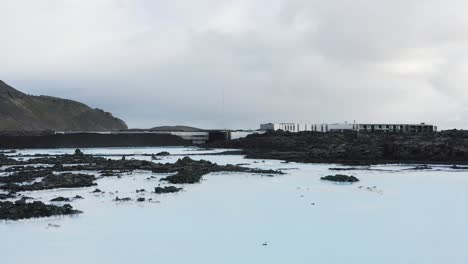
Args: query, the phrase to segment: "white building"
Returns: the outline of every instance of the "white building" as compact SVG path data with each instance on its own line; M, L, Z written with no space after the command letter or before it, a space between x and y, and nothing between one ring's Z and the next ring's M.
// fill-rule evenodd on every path
M321 124L309 124L281 123L269 123L260 125L260 130L267 131L275 131L280 130L292 132L306 131L325 132L338 132L351 131L376 132L380 131L385 132L405 132L409 133L430 132L436 132L438 127L433 125L424 123L416 124L374 124L366 123L362 124L352 123L343 123Z
M307 124L285 123L268 123L260 125L260 130L267 131L275 131L280 130L292 132L307 131L326 132L337 131L354 130L358 129L356 124L341 123L343 124L336 123L332 124Z
M269 123L265 124L261 124L260 126L260 130L269 131L275 131L280 130L292 132L298 132L299 130L299 124L291 123ZM297 124L297 128L296 126Z
M368 131L373 132L377 131L390 132L407 132L411 133L428 132L436 132L438 127L430 124L421 123L419 124L359 124L358 127L358 131Z

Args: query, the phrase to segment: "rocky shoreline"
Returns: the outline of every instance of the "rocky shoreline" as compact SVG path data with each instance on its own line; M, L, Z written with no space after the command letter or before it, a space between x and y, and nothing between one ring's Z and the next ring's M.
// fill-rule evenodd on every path
M47 205L40 201L35 201L29 203L21 199L14 202L8 201L0 201L0 220L16 220L32 218L44 217L48 217L58 215L72 215L82 213L81 211L73 209L73 208L70 204L66 204L61 206L55 205Z
M405 133L373 133L351 132L336 132L324 133L307 131L295 133L277 131L263 134L253 134L241 139L226 141L213 142L205 147L220 148L231 148L242 149L244 154L247 158L262 159L276 159L288 161L308 163L337 163L351 165L388 164L393 163L420 164L468 164L468 131L446 131L435 133L421 133L417 134Z
M121 159L111 159L85 154L78 148L74 154L56 155L39 155L26 160L13 159L0 153L0 173L5 174L0 177L0 192L0 200L9 200L0 203L0 219L12 220L59 215L75 214L79 212L67 204L61 206L35 201L27 204L24 197L16 201L11 200L22 196L22 192L31 191L38 191L56 189L82 188L96 186L96 180L102 177L117 177L137 171L145 171L155 174L166 174L167 176L161 178L160 182L178 185L199 183L205 175L215 172L238 172L268 175L284 174L280 171L272 170L253 169L236 165L220 165L204 160L192 160L188 156L178 160L174 163L156 163L151 161L131 159L127 160L124 155ZM154 190L154 194L176 193L184 189L180 187L171 185L169 186L157 186ZM75 198L57 197L49 201L56 203L70 202L83 197L75 195ZM116 196L113 201L119 202L132 201L130 197L120 198ZM92 194L104 194L102 190L96 189ZM147 200L143 197L138 197L136 202L143 202ZM135 191L139 193L145 193L144 189ZM166 156L170 153L163 153L158 156Z

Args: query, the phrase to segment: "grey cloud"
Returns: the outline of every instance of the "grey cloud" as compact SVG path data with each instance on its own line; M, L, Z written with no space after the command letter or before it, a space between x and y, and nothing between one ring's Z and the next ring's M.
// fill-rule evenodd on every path
M0 34L7 37L9 43L0 42L0 56L7 59L0 67L5 81L36 94L51 94L79 100L112 112L126 120L131 127L149 127L162 124L183 124L209 127L256 128L259 122L276 121L309 122L373 121L392 122L433 122L445 127L466 127L468 95L467 82L467 41L468 20L463 13L468 6L464 1L437 1L415 0L376 1L364 0L305 1L301 0L278 1L186 1L65 1L71 5L59 6L56 1L47 1L42 6L32 5L26 13L13 4L7 17L0 18L0 22L9 22L9 28L0 26ZM19 20L25 15L34 17L23 23ZM43 34L36 33L48 25ZM33 35L38 41L28 41Z

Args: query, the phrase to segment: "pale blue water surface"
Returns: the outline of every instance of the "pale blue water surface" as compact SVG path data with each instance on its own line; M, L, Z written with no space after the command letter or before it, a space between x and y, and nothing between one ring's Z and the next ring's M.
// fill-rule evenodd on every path
M160 184L159 179L165 175L138 171L120 178L110 177L98 179L98 187L29 192L23 194L46 202L57 196L69 197L81 194L85 199L72 201L73 207L84 212L80 215L0 222L0 263L68 263L268 263L468 263L468 171L450 169L449 166L434 166L432 170L415 171L407 169L413 166L387 165L373 166L368 170L338 172L327 170L335 164L314 164L284 163L274 160L254 160L235 155L220 156L200 155L223 150L199 150L192 148L97 148L83 149L84 153L107 155L114 159L124 154L137 154L133 158L151 160L150 156L137 156L165 151L176 154L155 162L174 162L185 154L194 159L205 159L221 164L249 164L244 166L266 169L285 169L286 174L273 176L239 173L216 173L205 176L201 183L183 186L185 191L175 194L137 194L135 190L143 188L150 191ZM362 181L351 185L336 184L321 181L320 176L341 173L358 177ZM40 153L58 154L73 153L74 149L55 149L51 150L20 150L25 155ZM136 198L140 197L153 198L154 202L114 202L115 196ZM106 194L91 194L95 188L103 190ZM154 175L156 179L146 179Z

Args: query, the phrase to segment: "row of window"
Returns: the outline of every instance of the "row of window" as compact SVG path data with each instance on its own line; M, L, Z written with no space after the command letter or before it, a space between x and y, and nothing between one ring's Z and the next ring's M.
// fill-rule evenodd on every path
M280 125L280 129L282 130L289 131L295 131L295 125Z
M395 130L405 130L405 126L408 131L433 131L435 127L431 126L417 126L397 125L360 125L359 129L368 130Z

